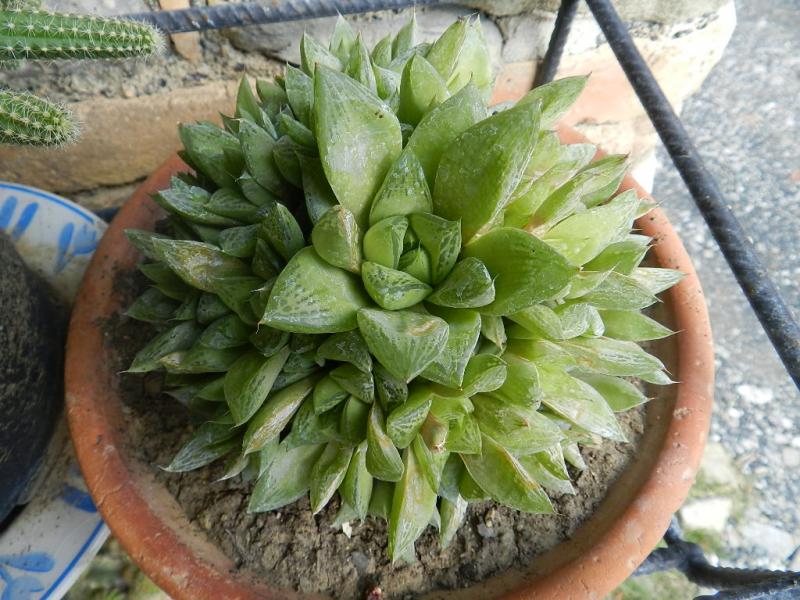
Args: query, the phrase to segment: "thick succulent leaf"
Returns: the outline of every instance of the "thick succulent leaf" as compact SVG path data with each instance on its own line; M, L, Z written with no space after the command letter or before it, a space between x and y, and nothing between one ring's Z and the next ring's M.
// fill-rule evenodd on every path
M449 332L446 344L443 349L421 373L422 377L452 388L461 388L467 364L474 351L480 335L481 325L481 319L479 313L473 310L438 308L433 313L447 322Z
M313 390L317 378L307 377L272 394L260 408L249 422L245 432L243 446L245 453L249 454L260 450L273 438L279 435L284 428L290 421L304 399Z
M465 520L468 503L459 495L454 502L444 498L440 501L439 511L441 522L439 542L443 549L448 547L454 538L458 530Z
M316 355L318 360L323 360L327 359L345 362L349 362L365 373L370 373L372 369L372 359L367 346L362 336L357 330L339 333L328 336L322 344L317 348Z
M251 121L241 121L239 128L239 139L247 168L249 172L260 186L275 194L281 194L284 186L282 178L273 158L273 151L277 142L267 131Z
M493 279L483 263L478 259L471 256L458 262L445 279L435 289L427 299L427 301L437 305L457 308L475 308L484 306L491 303L495 300L495 291Z
M254 255L259 225L246 225L248 226L231 227L220 232L219 239L219 245L224 253L235 257L244 258L248 258Z
M462 238L469 241L487 225L493 221L508 202L521 178L537 140L539 116L538 105L526 105L500 112L476 124L457 137L447 148L441 158L433 191L433 201L436 214L448 219L461 219ZM467 164L471 165L468 170L463 167Z
M253 325L257 324L258 318L252 311L250 300L254 294L264 282L260 278L251 276L235 276L220 279L215 286L215 290L224 303L228 305L244 322Z
M196 313L196 317L199 323L203 324L207 324L229 313L230 309L217 295L209 293L202 293L199 298Z
M402 137L399 123L392 110L365 88L347 76L320 65L317 70L314 80L315 101L314 106L314 129L324 170L334 192L340 203L354 214L360 226L366 224L370 203L389 169L402 150Z
M296 143L289 135L285 135L279 138L273 149L273 157L276 166L282 177L294 187L299 188L302 186L302 171L299 156L305 154L311 155L313 151Z
M604 333L607 337L635 342L659 339L666 337L674 333L673 331L651 318L634 311L602 310L600 314L605 327Z
M312 110L314 105L314 82L312 78L302 71L288 64L285 69L285 79L286 93L290 107L296 118L310 128Z
M506 376L502 385L495 390L490 392L491 396L507 404L516 404L522 406L538 407L542 394L538 370L535 364L512 353L508 352L501 357L506 364Z
M557 444L545 451L519 457L519 461L528 473L545 488L557 494L574 494L575 490L572 485L565 464L561 446Z
M273 81L267 80L256 80L256 91L261 102L261 105L270 117L276 116L282 107L284 107L288 102L286 91L280 86Z
M237 119L248 119L257 122L261 114L261 109L247 77L243 75L238 88L236 103L235 115Z
M390 558L394 560L405 555L413 546L415 541L427 526L435 509L437 494L430 486L421 472L414 452L410 448L405 451L403 458L404 469L402 478L396 483L393 497L388 529L388 551Z
M392 50L393 36L389 34L376 43L371 53L372 58L376 65L385 68L392 62Z
M455 67L463 48L467 36L468 24L467 19L459 19L450 25L432 45L427 54L427 59L431 64L445 80L449 79Z
M369 216L370 227L388 217L408 215L414 213L430 213L432 209L432 200L422 167L415 153L410 150L405 150L389 170L373 201Z
M391 44L391 54L392 58L397 57L406 53L418 43L418 26L416 20L416 14L412 13L411 19L399 30Z
M431 276L432 268L430 255L423 247L417 247L407 251L400 257L398 269L408 274L427 285L431 284ZM409 237L407 234L406 241Z
M471 82L478 87L487 101L490 97L494 82L491 58L479 17L468 21L466 34L455 65L448 79L448 88L451 93L455 93Z
M368 304L368 299L361 289L360 282L352 275L330 265L321 259L312 248L308 247L295 254L278 277L272 289L267 308L260 322L282 330L301 333L332 333L351 330L357 326L356 317L357 311Z
M151 231L134 229L125 229L125 235L129 241L145 258L156 261L160 261L160 256L153 247L152 240L158 238L167 240L169 236Z
M203 189L198 187L178 188L173 186L154 195L153 198L157 204L167 211L194 223L219 226L229 226L236 225L237 221L210 211L205 205L210 197L209 193Z
M657 358L647 353L637 344L632 342L599 337L601 338L578 338L562 344L563 348L569 352L576 360L579 367L584 370L619 376L633 376L642 375L664 369L663 363Z
M639 267L633 270L630 276L635 281L648 290L651 294L655 295L673 286L684 278L685 274L680 271L672 269Z
M216 213L242 222L253 223L260 221L260 215L258 215L258 208L247 200L238 192L230 189L222 188L213 193L205 206L209 210Z
M447 277L457 260L461 247L461 233L458 221L447 220L429 213L416 213L409 216L409 221L422 246L430 256L431 262L431 275L433 284L437 284Z
M353 448L342 447L333 442L328 444L311 471L310 497L312 512L316 514L325 507L344 480L349 465L353 454Z
M562 369L546 366L539 366L539 374L542 391L542 402L549 408L580 427L588 431L615 441L627 441L613 412L601 394L588 384L571 376Z
M190 471L207 465L230 452L239 446L239 438L234 430L228 425L222 425L211 423L204 423L196 429L189 441L182 447L169 465L163 469L173 473Z
M473 454L480 454L482 447L482 442L480 429L478 423L472 415L465 415L450 426L445 445L445 450L462 455Z
M584 300L587 295L602 285L612 272L611 270L598 272L593 271L581 270L577 275L572 278L569 288L564 296L565 300L579 299Z
M343 406L340 419L339 431L344 440L352 445L356 445L365 439L367 432L368 414L369 416L370 406L353 396L349 396Z
M344 479L339 490L344 502L354 509L356 517L362 520L366 517L373 489L373 477L368 469L366 461L368 443L366 439L354 450Z
M649 289L631 277L612 271L593 289L582 297L583 300L600 309L619 310L640 310L655 303L657 299Z
M232 366L225 376L224 383L225 398L236 425L244 424L252 417L265 401L278 375L283 368L289 355L289 348L285 347L280 351L266 360L260 353L253 351L242 355Z
M220 376L207 383L200 385L197 394L199 398L214 402L225 402L224 391L224 376Z
M358 312L357 320L359 328L373 356L393 375L405 381L410 381L424 370L442 351L446 345L448 334L448 327L445 321L437 317L407 310L399 311L388 311L364 308Z
M503 318L499 316L486 314L481 314L481 332L484 337L491 342L500 350L504 350L507 342L507 337Z
M461 455L470 477L496 501L520 511L535 513L549 513L554 512L551 503L539 484L531 477L516 458L492 438L484 434L482 438L482 454Z
M395 103L399 105L399 89L402 75L390 69L379 66L373 61L373 68L375 75L378 96L395 108Z
M544 337L557 340L564 339L564 334L561 320L556 312L547 306L542 304L536 304L507 316L510 320L536 335L532 337ZM510 329L509 334L512 337L521 337L515 334Z
M275 354L286 345L289 339L289 333L266 326L262 324L258 328L249 338L250 343L265 357L269 358Z
M312 243L318 255L332 265L356 273L360 273L361 261L361 242L359 229L354 214L342 206L335 206L320 217L313 229L311 237Z
M319 415L331 409L347 399L348 395L347 391L331 377L327 375L320 380L315 386L313 394L313 403L315 413Z
M182 124L179 128L179 136L191 163L212 180L219 187L235 188L235 178L241 171L244 162L237 137L211 123L202 122L193 124Z
M468 84L459 92L426 114L409 139L406 149L413 152L419 160L425 174L429 188L433 188L442 155L447 147L462 133L487 116L487 110L479 91L475 86Z
M248 171L243 171L235 183L248 201L259 207L270 205L280 198L260 185L258 183Z
M579 266L589 262L611 243L619 241L627 235L632 225L638 204L635 191L623 194L607 204L589 209L566 218L551 229L544 235L543 239L574 265Z
M566 287L575 271L565 259L544 242L522 230L510 228L497 228L464 247L464 256L477 258L481 260L494 278L495 301L483 308L482 312L495 315L506 315L514 313L555 296Z
M595 336L603 335L604 331L604 326L598 310L594 307L587 303L581 302L569 302L556 307L555 311L561 321L564 339L571 339L585 334Z
M550 128L569 110L585 87L589 76L581 75L562 78L535 88L520 100L519 104L535 104L541 101L542 109L541 121L544 128Z
M337 200L327 180L321 163L318 158L299 155L299 160L301 165L303 190L307 212L312 223L317 223L328 210L337 205Z
M411 392L408 399L389 414L386 423L386 431L391 439L398 448L404 448L410 445L428 415L433 399L433 394L430 388L426 386L421 386Z
M227 349L221 350L206 348L196 344L190 350L173 352L162 357L159 361L164 368L170 373L191 374L197 373L226 372L241 354L241 349Z
M373 93L377 94L378 90L376 78L369 52L359 36L355 44L349 57L346 71L349 76L360 83Z
M154 250L162 261L168 265L183 281L195 288L209 292L217 292L225 277L249 274L249 269L245 263L236 258L229 256L210 244L185 240L177 240L154 238L152 242Z
M199 339L199 343L206 347L218 349L233 348L246 344L251 333L252 329L237 316L233 314L229 314L219 318L210 324L202 333Z
M313 134L310 129L290 115L287 110L279 115L278 123L282 132L297 144L313 151L316 150L316 141Z
M394 269L398 267L403 248L403 242L408 226L408 220L401 216L386 218L377 222L368 229L364 237L363 249L366 260Z
M517 456L540 451L560 442L563 437L560 428L533 407L507 403L495 396L486 396L479 395L473 398L475 410L474 415L483 433L497 440L502 440L502 445Z
M652 238L640 235L628 235L624 240L610 244L596 257L584 265L584 270L601 272L613 270L628 276L642 261L649 247Z
M536 233L540 233L573 213L595 205L606 200L617 190L627 168L627 157L623 155L610 155L595 161L583 168L573 177L548 196L535 213L530 225Z
M462 385L462 389L465 396L470 397L475 394L492 392L499 389L505 382L507 375L507 364L502 358L488 354L479 354L470 358L465 371Z
M301 65L304 72L309 76L314 77L317 66L321 65L334 70L339 71L343 71L343 64L336 56L311 36L304 32L300 43Z
M351 395L367 403L372 403L375 397L373 380L371 372L365 372L359 369L353 364L344 364L332 370L329 374L332 379Z
M435 448L429 445L425 440L422 435L418 434L414 439L410 447L414 453L420 470L427 481L432 490L438 490L440 485L443 468L449 456L449 452L443 451L444 441L442 441L441 448Z
M404 380L393 375L379 364L375 364L373 370L373 376L378 398L384 411L389 411L399 404L405 402L408 396L408 386Z
M449 93L446 82L429 61L419 54L414 54L406 64L403 70L400 89L400 101L398 113L398 117L402 122L417 125L426 113L449 97Z
M645 403L648 399L639 388L632 383L624 379L617 377L599 374L582 374L579 378L589 384L603 396L611 408L615 412L622 412Z
M385 428L383 413L376 403L371 409L367 429L367 438L366 465L367 469L372 476L380 480L394 482L399 481L403 473L403 463L399 451L387 434Z
M189 349L201 333L197 324L191 321L187 321L178 324L155 337L136 354L128 370L132 373L143 373L159 369L163 366L159 361L162 357L173 352Z
M439 431L437 428L440 424L445 422L459 419L468 414L472 413L474 408L470 399L464 394L451 389L446 389L437 387L435 389L427 423L426 435L426 439L430 439L432 433ZM436 437L444 438L447 434L439 432L441 434ZM431 426L436 426L432 431Z
M431 287L405 272L389 268L377 263L367 261L363 263L361 274L365 289L372 299L381 307L388 310L398 310L410 307L419 303L431 292Z
M302 497L311 487L311 473L325 446L321 445L306 445L290 448L284 443L279 446L277 454L265 472L259 479L254 488L248 504L248 512L264 512L276 509L291 503Z

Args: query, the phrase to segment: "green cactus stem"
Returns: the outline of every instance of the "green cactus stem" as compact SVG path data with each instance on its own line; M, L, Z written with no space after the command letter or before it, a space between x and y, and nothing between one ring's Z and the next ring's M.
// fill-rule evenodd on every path
M77 136L77 128L69 111L62 106L39 98L31 94L0 89L0 144L24 144L42 146L55 146L71 142Z
M104 17L68 15L37 10L15 9L0 10L0 61L27 59L115 58L124 58L149 55L161 50L163 39L156 29L147 24Z

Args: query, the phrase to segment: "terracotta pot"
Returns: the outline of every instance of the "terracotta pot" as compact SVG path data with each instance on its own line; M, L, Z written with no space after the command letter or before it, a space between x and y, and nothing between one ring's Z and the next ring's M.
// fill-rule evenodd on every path
M175 499L151 474L152 467L127 454L118 376L108 365L101 326L102 320L123 310L121 295L113 287L115 273L133 269L140 257L123 234L125 228L151 229L162 214L148 195L167 186L170 175L186 168L177 157L166 162L136 192L117 215L100 244L87 271L72 316L67 349L66 384L68 418L81 467L92 494L110 529L140 568L173 598L183 600L310 598L275 588L254 574L240 570L189 521ZM654 390L659 396L648 404L646 428L638 456L613 486L595 514L577 530L574 537L541 556L524 569L508 571L465 590L431 594L437 598L558 598L601 598L627 578L657 544L693 482L701 458L710 421L713 390L713 354L708 315L697 276L683 246L663 212L655 210L637 223L643 233L656 239L653 253L660 266L680 269L688 276L666 294L659 318L680 333L659 343L655 351L679 383ZM629 176L623 181L622 189L636 189L641 196L648 196ZM575 131L561 131L562 139L571 143L583 140Z

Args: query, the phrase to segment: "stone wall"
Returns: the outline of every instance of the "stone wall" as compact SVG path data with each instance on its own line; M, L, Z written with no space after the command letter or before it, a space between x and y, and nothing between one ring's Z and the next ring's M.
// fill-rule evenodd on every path
M82 122L83 136L75 146L53 150L0 148L0 178L29 184L69 195L92 208L122 202L136 183L177 148L176 124L180 122L217 118L218 112L231 112L237 80L243 75L268 78L279 72L283 62L299 62L297 43L304 29L319 39L327 39L335 19L316 20L242 28L180 37L164 55L143 61L109 62L29 63L16 71L0 73L0 85L33 91L71 105ZM643 54L676 108L697 89L720 57L736 24L732 0L618 0L616 4ZM630 153L634 165L648 159L655 144L655 136L643 110L591 16L582 8L576 18L558 76L591 72L590 84L567 119L608 151ZM423 39L433 39L455 18L479 11L498 75L495 102L519 96L531 86L538 61L543 57L555 18L556 0L469 0L458 5L416 9ZM146 10L158 4L139 0L48 0L44 4L57 9L108 14ZM406 20L411 11L371 13L350 18L371 45ZM161 6L186 4L189 0L161 0Z

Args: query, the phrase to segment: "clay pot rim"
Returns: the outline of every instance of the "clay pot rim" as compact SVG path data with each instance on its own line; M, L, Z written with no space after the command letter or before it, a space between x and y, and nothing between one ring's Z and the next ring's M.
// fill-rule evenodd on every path
M199 542L191 531L171 525L182 517L161 504L168 492L144 473L143 466L126 454L121 425L121 404L117 391L117 375L104 368L102 320L119 311L121 298L113 288L113 275L119 270L132 268L139 255L128 243L122 230L152 226L160 211L148 196L166 185L170 175L187 168L176 155L157 169L122 208L101 241L85 275L71 318L66 357L66 403L68 420L80 465L95 503L117 539L143 571L175 599L201 599L312 598L272 588L247 573L236 572L234 565L215 547ZM674 409L653 467L632 501L587 550L544 575L520 582L499 596L506 599L603 597L631 574L663 536L670 519L686 497L700 463L710 422L714 383L714 365L709 318L698 278L684 247L662 210L656 209L637 223L643 233L658 239L653 251L661 266L678 266L687 276L669 292L677 328L678 367ZM635 189L641 197L651 197L628 175L620 189ZM568 128L558 132L567 144L586 140Z

